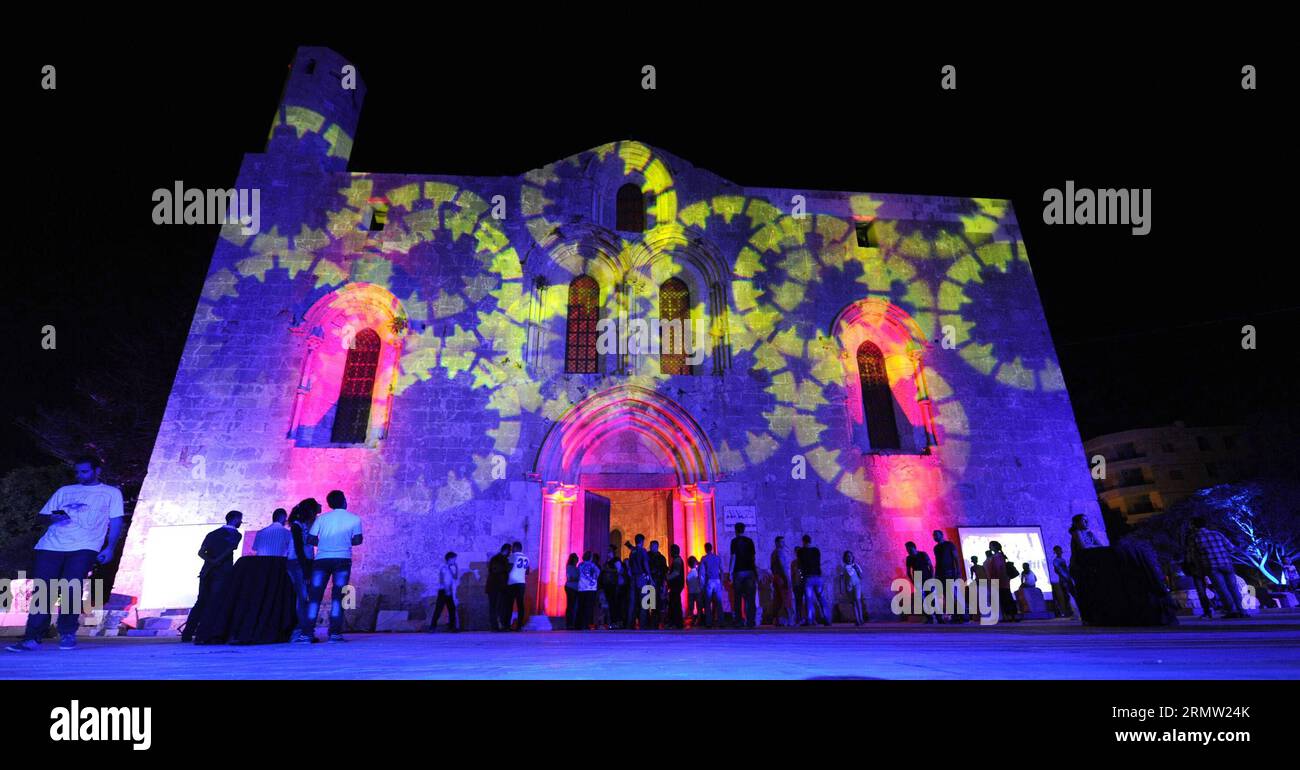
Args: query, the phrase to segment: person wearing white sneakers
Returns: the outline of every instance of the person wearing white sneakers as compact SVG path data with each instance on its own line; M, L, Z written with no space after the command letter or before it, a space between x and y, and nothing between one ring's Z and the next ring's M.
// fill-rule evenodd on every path
M28 652L37 650L50 625L52 605L56 597L50 589L56 585L69 587L59 593L63 600L58 619L59 650L75 649L81 598L83 594L82 586L94 563L104 564L111 561L122 533L123 499L120 489L100 482L101 464L97 458L83 456L75 461L74 470L77 483L59 488L38 514L50 520L49 528L35 546L33 581L47 588L34 598L30 608L23 641L6 647L9 652Z
M352 564L352 548L363 543L362 521L359 516L348 511L346 498L342 490L333 490L326 497L331 510L316 519L308 533L307 544L317 548L309 585L309 603L306 615L302 620L301 635L295 639L295 643L310 643L315 641L315 627L327 581L332 582L328 642L345 642L343 635L343 593L348 589Z

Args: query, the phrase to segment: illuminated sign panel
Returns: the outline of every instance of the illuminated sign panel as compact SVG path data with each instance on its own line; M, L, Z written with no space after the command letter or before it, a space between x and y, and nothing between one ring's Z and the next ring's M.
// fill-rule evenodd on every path
M156 525L150 528L142 566L144 584L138 609L164 609L192 607L197 597L198 587L198 575L203 563L197 554L207 534L221 525L210 523L179 525ZM245 542L241 540L241 550L235 554L236 560L244 550Z
M1018 570L1022 570L1025 563L1029 564L1037 577L1037 587L1043 592L1045 600L1052 597L1051 582L1052 574L1048 563L1042 537L1041 526L1003 526L999 527L958 527L958 534L967 576L970 579L970 556L978 556L982 565L986 559L985 554L991 541L999 542L1009 562L1013 562ZM1012 593L1020 589L1021 579L1017 577L1011 580Z

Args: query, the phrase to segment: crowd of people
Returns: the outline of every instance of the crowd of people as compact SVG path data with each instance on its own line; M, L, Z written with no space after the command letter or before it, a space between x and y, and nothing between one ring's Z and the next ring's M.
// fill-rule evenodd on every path
M603 557L594 551L570 554L565 567L564 591L566 599L564 626L565 630L614 629L683 629L689 627L718 628L722 627L755 628L759 622L758 588L759 580L755 543L738 523L725 565L712 543L704 543L704 555L683 557L679 544L670 544L666 555L659 542L638 534L623 546L629 551L624 558L619 547L611 545ZM829 625L833 619L823 575L822 555L806 534L791 554L782 537L776 537L770 560L773 600L770 621L773 625ZM529 565L519 543L507 545L489 560L486 585L490 625L493 631L521 630L526 620L521 599ZM863 573L851 552L844 552L838 574L854 608L854 623L865 623L861 599Z
M333 490L325 497L330 509L326 512L315 498L304 499L287 512L282 508L273 511L271 524L255 533L251 551L256 556L282 558L293 593L296 625L289 641L297 643L318 642L315 628L326 586L332 586L327 641L343 642L344 613L343 600L350 582L353 549L364 541L361 518L347 510L346 496L341 490ZM240 550L243 513L234 509L226 514L224 525L207 534L197 554L202 560L197 598L182 629L181 640L188 643L200 637L206 624L212 624L224 588L234 569L234 554Z
M640 534L621 548L612 544L603 556L595 551L570 554L564 569L565 629L755 628L760 621L758 548L737 522L725 564L712 543L703 544L703 555L683 555L677 543L667 547ZM282 559L292 595L293 641L302 644L317 642L316 627L326 586L332 587L327 641L343 641L345 596L350 589L352 549L363 544L362 519L348 510L344 492L335 489L326 495L327 511L313 497L302 500L289 511L275 509L270 525L255 533L252 554ZM1076 605L1083 621L1104 624L1152 624L1174 622L1171 590L1177 587L1160 565L1151 547L1131 537L1105 548L1080 514L1070 527L1071 558L1067 563L1061 546L1055 546L1048 567L1057 617L1073 617ZM40 512L51 524L35 548L35 580L83 580L94 564L110 562L122 534L123 505L120 490L100 482L100 463L92 457L74 463L77 483L59 489ZM867 619L863 608L864 572L851 551L842 552L834 573L841 612L834 614L820 550L806 533L791 551L782 536L775 536L764 584L769 593L767 622L777 626L830 625L837 617L861 626ZM1204 617L1213 617L1210 589L1227 618L1245 617L1234 561L1237 549L1231 540L1199 519L1192 519L1177 580L1194 585ZM243 513L230 510L223 525L207 534L197 554L202 560L197 599L182 630L182 641L194 641L212 621L242 541ZM525 595L532 567L521 542L514 540L488 559L486 581L488 625L495 632L523 630L527 621ZM998 581L1000 619L1017 623L1039 579L1028 562L1016 565L993 540L982 558L973 554L966 569L971 581ZM916 592L926 592L926 583L964 580L957 546L935 529L933 555L908 541L902 565ZM437 629L445 612L449 631L460 628L457 604L462 575L457 553L447 551L440 566L430 632ZM6 648L17 653L37 649L51 622L50 608L32 608L23 641ZM59 617L60 648L75 648L78 616L66 612ZM926 613L926 623L967 623L970 610ZM1294 564L1282 565L1293 586L1298 578ZM1018 577L1020 589L1013 594L1010 582Z
M565 630L619 629L754 628L760 623L759 581L755 544L738 522L725 565L712 543L705 543L703 557L691 555L683 559L679 545L671 544L666 555L658 542L639 534L625 545L627 556L612 544L604 557L593 551L570 554L565 567ZM809 534L801 536L801 544L790 550L783 535L775 537L768 564L766 623L775 626L829 626L837 619L860 626L867 620L863 604L864 573L851 550L841 553L833 578L839 602L832 602L832 587L827 584L822 555ZM489 561L486 585L490 625L493 631L523 630L526 619L521 598L529 564L518 543L504 545ZM1002 620L1018 621L1021 598L1011 593L1010 579L1021 577L1021 591L1035 588L1038 579L1028 562L1017 568L1002 551L1001 544L993 540L982 564L973 555L970 571L975 580L999 579ZM940 530L934 530L934 559L909 541L903 567L919 592L930 579L965 581L957 548ZM1053 564L1058 617L1073 615L1068 592L1073 588L1068 567L1058 546ZM926 623L967 623L971 614L964 611L926 615ZM452 594L455 585L442 582L456 574L445 567L440 583ZM456 630L454 616L448 620L448 630ZM832 608L833 603L843 608L840 616ZM438 606L444 605L440 588Z
M1236 563L1249 561L1225 534L1209 526L1204 517L1192 517L1187 523L1182 543L1183 561L1162 565L1153 547L1144 540L1129 535L1110 547L1103 547L1083 515L1074 516L1071 528L1071 587L1085 622L1106 625L1158 625L1175 623L1180 609L1199 610L1202 618L1213 619L1216 603L1224 618L1235 619L1248 617L1242 595L1252 593L1265 602L1271 601L1267 587L1252 586L1237 574ZM1283 572L1296 570L1289 560L1283 560ZM1058 563L1064 564L1059 547L1055 549ZM1296 580L1286 580L1294 592ZM1193 591L1198 599L1189 600Z

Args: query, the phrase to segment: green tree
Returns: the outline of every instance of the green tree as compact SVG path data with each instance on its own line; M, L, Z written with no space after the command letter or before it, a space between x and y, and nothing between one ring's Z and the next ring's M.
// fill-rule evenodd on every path
M1271 583L1280 583L1282 559L1300 559L1300 482L1277 480L1257 480L1249 482L1219 485L1201 490L1171 507L1165 514L1150 520L1134 530L1133 536L1150 542L1163 558L1171 562L1181 562L1185 557L1185 542L1192 518L1203 517L1209 526L1223 532L1238 548L1233 560L1257 571Z
M31 551L39 537L44 533L45 526L37 514L57 488L73 482L70 469L62 465L27 466L14 469L0 477L0 576L13 578L17 571L30 569Z

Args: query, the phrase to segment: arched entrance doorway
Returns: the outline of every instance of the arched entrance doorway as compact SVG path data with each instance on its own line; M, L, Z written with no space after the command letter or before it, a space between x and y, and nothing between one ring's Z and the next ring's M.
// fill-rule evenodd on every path
M542 483L539 579L535 610L538 615L561 616L564 606L564 568L567 555L598 547L603 555L611 531L617 530L628 539L637 527L649 537L661 537L665 552L669 543L676 543L686 555L703 555L703 544L716 538L713 483L718 479L718 466L709 440L692 416L673 400L646 388L624 385L596 393L571 408L549 431L538 453L533 477Z

